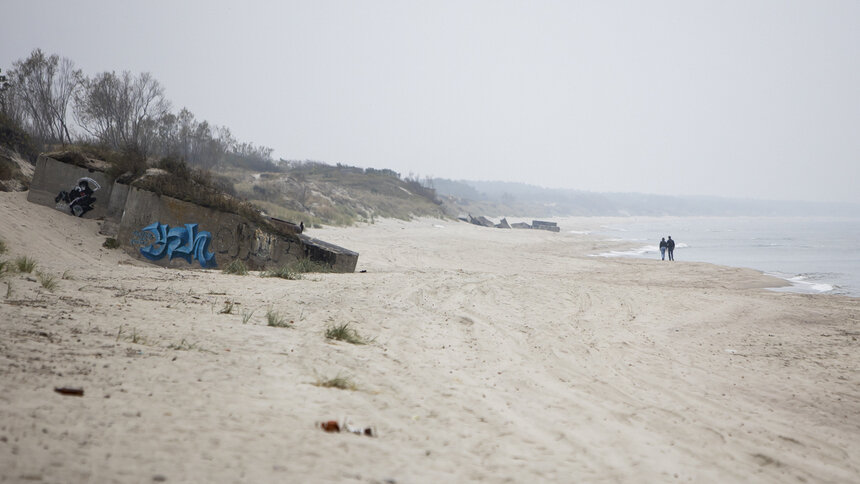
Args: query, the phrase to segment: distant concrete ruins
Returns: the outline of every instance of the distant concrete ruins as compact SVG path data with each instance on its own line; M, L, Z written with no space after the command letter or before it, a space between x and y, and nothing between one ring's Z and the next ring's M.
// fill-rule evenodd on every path
M533 229L545 230L553 232L560 232L560 228L558 227L556 222L552 222L533 220L532 225Z
M92 195L96 200L91 211L84 213L83 218L103 220L100 232L104 235L115 237L125 251L136 258L165 267L178 268L202 267L207 268L221 267L239 259L251 270L272 269L307 258L325 265L334 272L354 272L359 254L341 247L312 238L299 232L296 225L275 219L266 219L262 224L242 215L199 205L119 182L107 174L107 163L89 159L67 163L42 154L38 160L28 196L30 202L52 207L57 205L54 199L58 192L69 189L79 178L90 177L102 187ZM265 221L276 230L268 230Z
M498 224L495 224L484 216L474 217L470 214L466 217L459 217L460 220L468 222L472 224L487 227L491 227L509 229L533 229L544 230L554 232L561 232L556 222L533 220L531 225L524 222L508 223L507 218L502 218Z

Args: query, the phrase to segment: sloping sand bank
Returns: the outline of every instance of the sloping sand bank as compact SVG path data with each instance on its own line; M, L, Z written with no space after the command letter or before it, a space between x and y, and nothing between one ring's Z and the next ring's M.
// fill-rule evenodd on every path
M449 221L383 222L366 227L312 231L311 235L360 252L359 273L308 275L297 281L223 274L218 271L175 271L149 266L101 246L97 224L25 202L25 193L0 193L0 234L10 249L0 260L27 255L39 261L36 269L56 278L53 291L44 288L36 274L6 274L0 281L0 482L62 482L615 482L730 482L859 481L860 470L860 299L776 293L761 288L779 283L750 270L692 263L586 257L608 247L583 235L488 229ZM359 346L325 339L325 329L345 322L373 342ZM377 437L321 431L314 423L332 419L375 428ZM325 388L314 383L340 375L351 379L356 391ZM268 309L293 322L287 329L267 326ZM83 397L58 394L54 387L82 387ZM229 300L235 304L230 314L220 314Z

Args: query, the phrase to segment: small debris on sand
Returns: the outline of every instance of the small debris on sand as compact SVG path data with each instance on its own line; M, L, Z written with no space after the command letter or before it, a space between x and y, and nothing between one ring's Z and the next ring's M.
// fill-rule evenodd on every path
M66 387L54 387L54 391L63 395L72 396L84 396L84 391L82 388Z

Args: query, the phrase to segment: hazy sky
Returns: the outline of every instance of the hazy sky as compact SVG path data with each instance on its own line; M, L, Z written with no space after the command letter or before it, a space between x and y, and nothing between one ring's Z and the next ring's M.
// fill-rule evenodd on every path
M736 197L860 202L860 1L550 1L199 1L78 1L4 0L0 25L0 67L5 71L35 48L72 59L89 76L104 71L151 72L163 85L175 108L187 107L201 120L229 127L238 139L275 148L275 156L392 169L402 173L458 179L518 181L550 187L603 191L717 195Z

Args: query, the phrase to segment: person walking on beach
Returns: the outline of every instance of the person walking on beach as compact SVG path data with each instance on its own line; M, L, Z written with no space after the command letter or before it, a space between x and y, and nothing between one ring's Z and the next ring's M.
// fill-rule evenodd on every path
M670 261L674 261L674 257L673 254L675 246L675 243L671 236L668 236L668 239L666 243L668 252L668 256Z
M667 243L665 237L661 239L659 246L659 247L661 255L661 260L665 260L665 255L667 248Z

